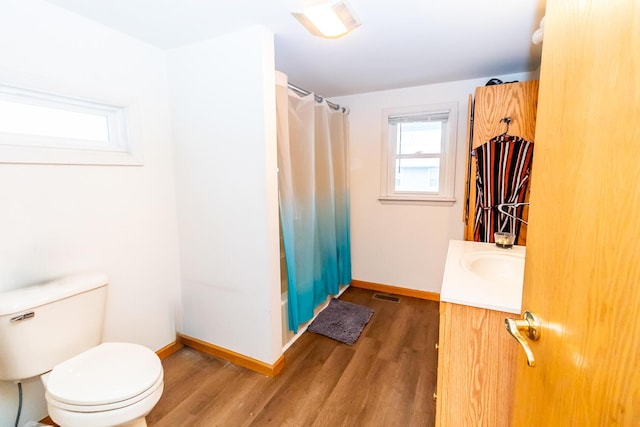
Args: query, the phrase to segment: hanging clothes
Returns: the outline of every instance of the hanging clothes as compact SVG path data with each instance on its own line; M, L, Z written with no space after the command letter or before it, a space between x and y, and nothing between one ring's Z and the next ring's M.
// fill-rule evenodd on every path
M493 138L475 149L475 155L477 164L476 185L476 212L474 222L474 241L494 242L494 231L505 231L515 233L516 243L520 232L521 222L498 211L497 205L507 203L524 203L528 184L533 153L533 143L525 140L520 137L503 134ZM523 205L508 211L518 218L522 218Z

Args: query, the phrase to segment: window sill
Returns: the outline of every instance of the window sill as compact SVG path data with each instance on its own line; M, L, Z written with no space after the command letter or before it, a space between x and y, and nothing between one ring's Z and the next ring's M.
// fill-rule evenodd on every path
M77 165L103 165L126 166L143 166L143 162L139 155L128 152L68 149L49 147L31 147L2 145L0 142L0 164L5 163L30 164L54 164Z
M410 196L397 196L394 195L390 196L379 196L378 201L383 204L392 204L415 205L440 206L453 206L456 201L456 198L446 197L432 197Z

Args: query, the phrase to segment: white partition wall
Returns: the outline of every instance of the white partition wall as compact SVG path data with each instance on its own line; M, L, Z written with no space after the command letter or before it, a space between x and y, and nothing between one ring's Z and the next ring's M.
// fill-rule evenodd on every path
M168 51L168 60L175 155L183 298L183 334L193 337L269 364L274 363L282 353L280 294L275 107L275 80L273 34L262 28L253 28Z

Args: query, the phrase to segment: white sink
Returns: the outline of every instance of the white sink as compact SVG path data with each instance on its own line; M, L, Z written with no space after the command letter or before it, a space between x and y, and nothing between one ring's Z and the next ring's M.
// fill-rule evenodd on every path
M450 240L440 296L441 301L520 315L521 305L526 247L514 245L512 249L501 249L490 243L468 241Z
M481 278L489 281L510 282L521 285L524 272L524 254L520 253L511 253L506 251L493 251L475 252L467 253L462 256L460 261L463 268Z

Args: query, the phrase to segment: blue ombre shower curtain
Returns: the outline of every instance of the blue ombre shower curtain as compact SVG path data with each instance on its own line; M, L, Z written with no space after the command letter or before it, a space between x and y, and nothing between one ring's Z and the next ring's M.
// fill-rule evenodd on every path
M348 136L348 115L330 108L325 101L317 103L313 94L301 97L287 87L286 76L278 72L276 90L278 121L278 164L280 213L288 282L288 328L297 333L298 325L311 319L317 306L326 300L327 296L338 294L339 286L351 283L350 232L349 223Z

